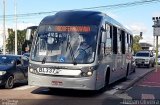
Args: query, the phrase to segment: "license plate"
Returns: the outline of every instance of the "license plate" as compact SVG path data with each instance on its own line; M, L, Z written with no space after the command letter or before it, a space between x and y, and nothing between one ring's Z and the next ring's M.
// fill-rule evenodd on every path
M59 73L61 70L53 68L37 68L38 73L43 74L52 74L53 75Z
M142 61L138 61L138 63L142 63Z

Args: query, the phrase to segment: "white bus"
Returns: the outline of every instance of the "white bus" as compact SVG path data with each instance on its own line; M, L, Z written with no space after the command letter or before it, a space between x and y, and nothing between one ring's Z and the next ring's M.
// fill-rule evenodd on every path
M30 63L28 75L28 81L29 85L44 87L55 88L73 89L84 90L98 90L122 78L126 78L131 70L132 52L132 33L115 20L108 16L100 12L94 11L74 11L61 11L52 16L48 16L43 19L39 24L35 38L33 39L31 51Z

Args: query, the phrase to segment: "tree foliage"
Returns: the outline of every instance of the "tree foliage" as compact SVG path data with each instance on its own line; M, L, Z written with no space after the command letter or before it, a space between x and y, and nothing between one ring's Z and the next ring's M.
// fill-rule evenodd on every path
M13 53L15 48L15 31L12 29L8 29L8 36L9 36L7 40L6 48L8 52ZM25 39L25 32L27 31L23 30L17 30L17 47L18 53L20 53L22 48L22 44L24 43Z
M142 38L143 40L142 36L136 35L133 37L133 49L134 53L138 52L138 51L142 50L141 46L139 42Z

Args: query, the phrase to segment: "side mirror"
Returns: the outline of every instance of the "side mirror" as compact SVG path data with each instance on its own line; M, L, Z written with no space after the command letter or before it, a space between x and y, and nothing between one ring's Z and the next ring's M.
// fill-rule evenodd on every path
M32 35L31 31L33 31L31 29L27 29L26 34L26 40L30 41L29 40L31 39L31 33Z

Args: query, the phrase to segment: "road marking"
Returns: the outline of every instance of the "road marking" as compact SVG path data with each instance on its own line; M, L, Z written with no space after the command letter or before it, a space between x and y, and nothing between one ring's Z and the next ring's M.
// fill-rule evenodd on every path
M154 95L152 94L142 94L141 97L141 99L155 99Z
M108 94L112 95L114 94L119 90L115 89L110 89L112 90L108 90L103 93Z
M139 85L137 86L148 87L156 87L154 88L158 87L156 88L160 87L160 86L156 86L146 85Z
M160 85L160 83L158 82L142 82L144 83L155 84L156 84Z
M24 90L32 88L36 87L35 86L31 86L27 85L28 86L23 86L12 89L13 90Z
M131 101L132 97L125 93L126 94L114 94L118 97L124 99L130 99Z
M112 95L116 93L118 91L122 89L124 87L122 85L119 85L115 86L111 89L106 91L105 93L108 94Z

